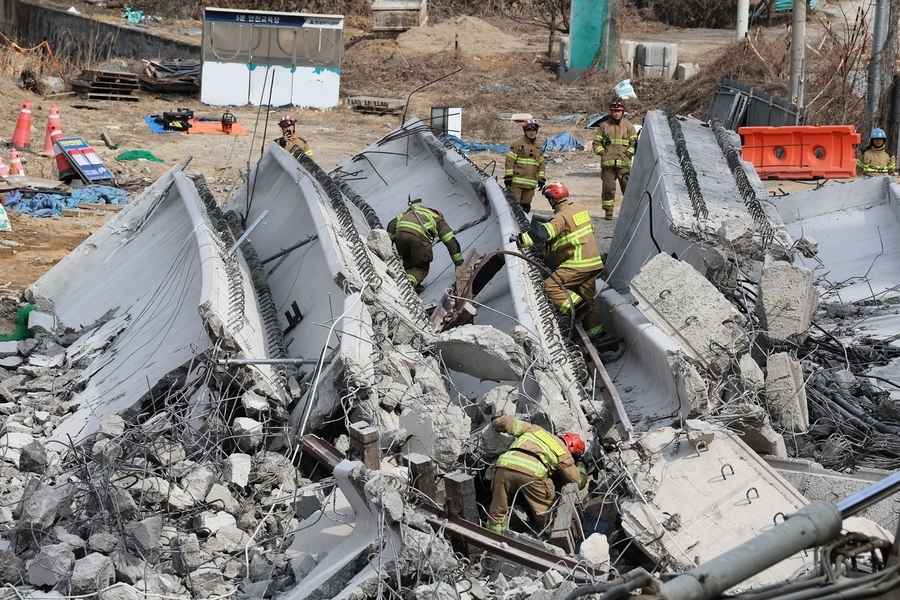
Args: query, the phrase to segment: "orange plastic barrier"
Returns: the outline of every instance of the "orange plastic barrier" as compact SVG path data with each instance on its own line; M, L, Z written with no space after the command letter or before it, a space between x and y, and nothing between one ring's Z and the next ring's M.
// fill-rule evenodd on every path
M856 147L860 142L860 136L853 125L832 126L743 127L738 130L742 140L742 158L753 164L761 179L798 179L853 178L856 173Z

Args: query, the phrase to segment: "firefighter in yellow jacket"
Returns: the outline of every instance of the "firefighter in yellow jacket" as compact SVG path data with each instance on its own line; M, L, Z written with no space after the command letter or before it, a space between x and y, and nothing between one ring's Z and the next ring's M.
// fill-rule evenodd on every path
M604 332L594 300L597 279L603 266L596 239L590 213L582 204L570 198L568 189L561 182L551 182L544 187L543 194L553 208L554 214L550 222L542 223L533 219L528 230L520 234L518 241L521 248L531 247L535 241L546 242L556 268L552 275L545 280L544 287L549 298L564 315L569 315L583 304L586 305L582 321L583 327L590 338L600 337Z
M427 276L433 257L432 246L438 238L445 245L455 266L459 267L463 262L460 244L440 211L424 206L421 199L410 200L409 209L390 222L387 230L398 251L411 284L419 291L423 282Z
M282 137L275 140L279 145L293 155L300 153L304 154L308 157L312 159L313 153L309 146L308 142L296 132L296 119L290 115L284 115L279 122L279 126L282 132Z
M546 183L545 176L543 152L537 141L539 126L535 120L528 120L523 126L523 137L511 144L511 150L506 154L504 177L504 183L526 213L530 211L535 189L542 187Z
M617 180L624 196L628 181L633 157L636 151L637 134L634 125L624 117L625 106L621 101L615 100L609 106L609 118L598 127L593 141L593 152L601 158L602 206L605 212L605 220L613 219L613 212L616 184Z
M896 171L896 165L895 160L886 150L887 136L884 130L880 128L874 128L871 133L870 138L870 147L864 151L861 157L857 162L858 171L867 176L882 175L893 175Z
M492 483L492 498L489 509L488 528L500 533L507 528L510 505L517 498L524 499L538 530L545 525L548 511L554 503L556 492L552 476L557 475L565 482L574 482L583 488L587 478L585 473L575 462L585 453L585 442L578 433L568 432L558 437L540 427L509 416L495 418L492 425L496 431L511 434L516 437L510 448L499 457L495 466Z

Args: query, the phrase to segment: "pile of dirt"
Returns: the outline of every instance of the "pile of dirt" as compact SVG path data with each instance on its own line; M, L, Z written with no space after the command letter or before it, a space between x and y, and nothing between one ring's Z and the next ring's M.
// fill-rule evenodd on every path
M467 55L482 55L507 53L525 50L526 46L520 39L507 33L485 21L476 17L460 16L442 22L438 25L414 28L398 36L397 41L402 49L421 54L449 51L458 51Z

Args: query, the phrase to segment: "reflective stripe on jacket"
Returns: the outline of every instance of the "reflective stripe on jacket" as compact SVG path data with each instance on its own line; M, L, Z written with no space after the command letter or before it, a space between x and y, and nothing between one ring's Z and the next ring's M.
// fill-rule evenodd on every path
M609 118L598 127L593 140L593 150L595 154L601 157L601 167L609 167L630 168L636 150L637 134L633 125L626 119L622 119L619 123L615 123Z
M526 189L533 189L537 187L539 179L545 178L543 153L536 140L533 141L524 136L519 140L513 143L510 150L506 155L504 177L512 177L512 185Z
M888 174L893 174L896 170L896 166L895 161L885 149L878 149L870 147L863 154L861 158L857 161L857 165L862 173L867 175Z
M390 222L387 232L392 236L399 232L410 233L432 244L438 239L444 244L448 251L454 264L458 265L462 264L463 260L461 249L453 231L439 211L425 206L419 202L414 202L408 210Z
M522 421L511 416L503 416L494 420L494 429L514 435L516 439L507 451L498 458L496 466L524 473L537 478L545 478L557 471L567 481L580 482L581 476L572 456L560 438L538 426Z
M550 253L559 268L569 268L580 271L599 271L604 266L599 252L589 211L576 201L569 199L557 205L552 220L546 223L533 223L531 228L542 228L542 232L538 231L536 237L549 239Z

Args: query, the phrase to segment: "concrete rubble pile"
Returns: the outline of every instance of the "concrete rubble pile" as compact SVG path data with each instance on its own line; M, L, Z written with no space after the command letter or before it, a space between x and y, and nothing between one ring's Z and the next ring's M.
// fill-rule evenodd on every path
M810 214L805 202L765 204L760 183L720 130L649 113L598 298L611 331L624 339L623 352L604 357L623 406L599 400L610 396L571 342L569 324L552 313L537 265L505 254L525 218L494 180L412 120L328 174L305 155L292 156L274 143L222 208L185 163L170 171L29 289L31 339L0 344L0 582L25 593L95 594L100 598L374 598L563 599L576 587L640 565L663 572L684 571L756 536L778 513L789 514L836 489L855 490L877 474L839 474L824 469L861 465L895 468L889 443L870 461L849 445L892 435L900 418L897 390L882 390L896 366L888 286L890 242L867 273L828 264L832 245L796 233L828 228L841 213ZM517 415L557 432L574 429L589 439L586 489L563 488L546 532L530 531L524 512L501 538L468 524L484 522L493 462L513 440L490 427L498 415ZM450 218L468 259L458 275L438 251L420 297L410 285L384 225L420 195ZM777 583L812 565L813 557L799 554L745 582L748 587ZM888 538L897 516L873 508L856 528L865 534ZM894 186L885 187L877 208L895 212ZM478 281L467 298L458 295L463 281Z

